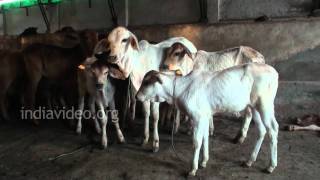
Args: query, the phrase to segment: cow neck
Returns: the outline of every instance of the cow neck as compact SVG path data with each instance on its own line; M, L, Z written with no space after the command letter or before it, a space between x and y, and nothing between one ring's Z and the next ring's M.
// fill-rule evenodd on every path
M127 59L131 59L132 60L128 62L132 63L130 64L131 68L130 76L130 80L132 84L135 89L136 93L140 87L142 83L143 78L146 73L146 72L143 71L143 65L141 62L142 54L136 50L133 50L130 55L130 58L128 55Z

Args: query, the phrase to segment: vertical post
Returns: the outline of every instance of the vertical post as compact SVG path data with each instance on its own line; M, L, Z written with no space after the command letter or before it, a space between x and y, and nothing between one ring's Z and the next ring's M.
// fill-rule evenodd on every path
M45 22L47 28L47 32L50 32L50 23L48 19L44 8L41 2L41 0L38 0L38 5L40 9L42 16Z
M220 0L216 0L218 1L217 6L217 11L218 9L217 16L217 21L219 22L221 18L220 15L221 17L220 12Z
M114 27L118 26L118 20L117 15L115 11L113 0L108 0L108 4L112 18L113 25Z
M208 22L207 9L208 4L207 6L207 0L199 0L200 10L200 17L199 22L206 23Z
M6 13L3 7L2 7L3 21L3 34L6 35L7 35L7 24L6 17Z
M216 23L220 21L221 19L220 8L221 0L208 0L207 3L207 14L208 22L211 23Z
M58 16L58 30L60 30L61 26L61 9L60 4L62 3L59 3L58 6L58 12L57 10Z
M92 1L90 0L88 0L88 5L90 9L92 6Z
M25 8L26 14L26 16L29 16L29 11L28 7Z
M129 23L129 0L125 0L125 26L128 27Z

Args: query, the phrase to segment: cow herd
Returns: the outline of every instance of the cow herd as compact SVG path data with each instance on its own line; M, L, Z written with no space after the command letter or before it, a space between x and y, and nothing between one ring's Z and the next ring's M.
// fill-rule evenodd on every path
M266 170L270 173L277 167L277 151L278 125L274 113L274 101L278 86L278 73L274 68L266 64L263 55L250 47L242 46L214 52L199 51L191 41L183 37L173 37L156 44L152 44L145 40L139 41L135 35L124 27L117 27L101 39L95 31L88 30L76 31L68 26L54 33L48 34L38 34L35 29L28 29L17 38L20 47L16 50L0 50L0 82L1 86L0 95L0 107L1 119L9 121L10 117L7 106L7 101L12 101L9 95L13 91L20 96L14 100L26 109L36 109L39 92L44 96L45 104L52 109L57 104L67 107L75 106L82 113L87 106L90 111L97 133L101 134L101 143L103 147L107 148L107 130L108 116L105 109L116 110L115 101L116 88L110 78L123 80L129 78L130 84L130 103L129 120L131 124L135 117L136 100L141 101L144 122L143 145L147 144L150 136L149 127L151 116L153 121L152 147L154 152L158 152L160 144L158 129L160 103L165 102L171 105L178 113L182 113L188 118L193 137L194 156L190 176L196 175L201 146L204 154L200 166L205 167L209 159L209 136L213 134L214 128L213 116L218 113L244 114L244 120L236 139L240 144L245 140L250 123L253 118L259 133L255 146L249 159L245 164L249 167L255 162L266 133L270 139L270 163ZM115 125L118 138L121 143L125 142L125 138L120 127L118 118L111 116L111 122ZM75 130L79 135L82 131L82 114L77 118ZM34 124L40 123L37 119L31 118ZM101 112L102 116L97 116L97 112Z

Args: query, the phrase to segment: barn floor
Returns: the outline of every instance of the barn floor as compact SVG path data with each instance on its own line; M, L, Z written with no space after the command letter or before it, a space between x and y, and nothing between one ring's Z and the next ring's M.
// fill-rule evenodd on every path
M108 179L114 180L121 179L153 180L180 179L187 179L186 174L190 167L190 162L192 158L192 147L191 138L183 131L174 136L175 147L179 157L178 159L171 147L171 138L169 130L160 129L160 150L157 154L150 152L151 146L143 147L138 144L141 140L142 124L136 125L134 132L126 133L127 144L121 145L115 141L114 132L109 132L109 146L107 150L100 149L98 145L98 136L91 133L88 127L81 137L77 135L60 122L44 122L38 127L34 127L27 123L5 124L0 124L0 179ZM248 138L243 145L232 144L232 139L240 126L240 121L228 120L217 120L215 123L216 129L214 138L210 138L210 160L206 169L199 169L197 177L188 179L278 179L289 180L300 179L318 179L320 174L320 139L317 133L311 132L294 132L280 131L278 148L279 164L273 174L267 174L262 171L268 164L269 150L266 143L270 140L266 139L256 162L252 168L241 167L242 162L248 157L254 142L254 136L257 132L253 124L250 128ZM53 160L48 160L61 154L76 151L72 154Z

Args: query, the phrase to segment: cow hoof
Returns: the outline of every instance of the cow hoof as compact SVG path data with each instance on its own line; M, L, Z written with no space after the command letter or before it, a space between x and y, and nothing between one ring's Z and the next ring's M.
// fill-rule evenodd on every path
M245 137L243 136L236 136L233 141L235 145L236 144L243 144L245 140Z
M108 149L107 148L107 145L103 145L100 147L104 150Z
M200 166L202 168L206 168L207 164L207 162L202 162Z
M254 162L250 160L246 162L243 164L245 167L251 167L253 163Z
M121 144L125 144L126 143L125 138L121 138L120 141Z
M143 139L142 143L141 144L142 147L146 146L148 144L148 140L147 139Z
M266 172L270 174L274 171L275 167L271 166L267 168L266 171Z
M102 144L102 149L107 149L107 141L104 141L103 139Z
M81 135L82 131L78 129L76 131L77 135Z
M157 153L159 151L159 147L153 147L153 153Z
M100 129L97 128L96 127L96 131L100 136L102 132L103 131L99 128Z
M234 143L237 144L242 144L245 140L246 137L241 134L243 133L238 133L237 135L233 140Z
M189 172L188 176L192 177L196 176L196 171L198 170L193 170Z

